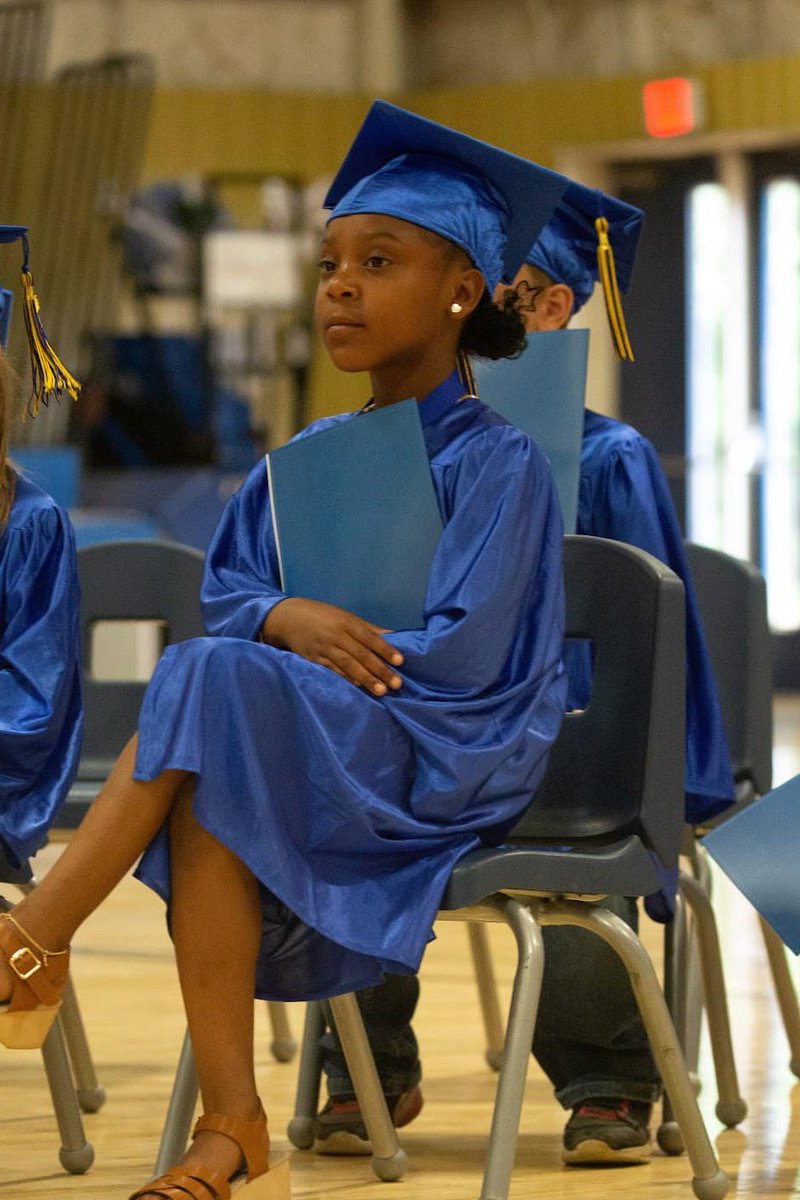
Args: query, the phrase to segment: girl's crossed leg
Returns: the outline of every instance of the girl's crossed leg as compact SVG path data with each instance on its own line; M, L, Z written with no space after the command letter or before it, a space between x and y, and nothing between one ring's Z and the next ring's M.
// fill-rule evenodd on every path
M33 943L56 953L67 947L77 929L134 864L165 821L169 822L171 887L170 924L205 1113L221 1113L250 1122L260 1115L253 1065L254 980L261 925L257 881L241 861L196 822L191 812L195 776L183 771L166 770L153 781L140 782L132 778L137 743L135 736L128 744L70 844L39 885L10 914ZM229 1179L242 1165L238 1145L224 1134L200 1131L183 1162L205 1165ZM7 957L0 955L0 997L10 997L14 978Z

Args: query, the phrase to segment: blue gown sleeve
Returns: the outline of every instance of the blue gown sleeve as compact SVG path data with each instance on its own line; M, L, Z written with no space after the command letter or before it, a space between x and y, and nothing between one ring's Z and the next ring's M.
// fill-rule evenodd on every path
M449 501L451 510L434 556L427 589L425 629L396 632L386 638L404 654L402 689L382 699L415 743L417 769L410 802L417 818L438 822L463 821L465 805L477 827L500 823L528 803L545 767L546 752L557 733L564 710L565 686L561 664L563 629L562 524L548 465L529 437L507 426L501 437L476 443L459 460Z
M77 773L82 727L79 652L79 596L73 535L67 516L55 506L35 508L22 526L7 528L0 544L0 808L0 836L17 864L30 856L45 842L47 830Z
M280 589L277 555L271 522L265 466L262 462L252 473L226 506L207 552L201 591L201 608L208 633L251 640L258 638L262 624L272 607L286 597Z

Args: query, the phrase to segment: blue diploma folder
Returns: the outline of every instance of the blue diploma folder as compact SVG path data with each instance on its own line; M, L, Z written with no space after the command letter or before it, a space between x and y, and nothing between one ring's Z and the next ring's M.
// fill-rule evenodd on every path
M708 833L702 840L708 852L734 884L750 901L764 919L795 954L800 954L800 774L739 811Z
M387 629L422 629L428 575L442 526L416 401L409 400L362 414L290 443L266 455L273 522L284 592L337 605Z
M562 510L565 533L574 533L576 524L589 333L585 328L529 334L526 348L518 358L493 362L475 362L474 372L481 399L513 424L531 436L548 457Z

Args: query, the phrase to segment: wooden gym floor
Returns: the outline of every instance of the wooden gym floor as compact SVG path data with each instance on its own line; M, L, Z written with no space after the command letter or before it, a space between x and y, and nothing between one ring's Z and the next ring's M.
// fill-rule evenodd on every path
M67 1176L57 1162L58 1138L39 1054L3 1051L0 1061L0 1200L123 1200L151 1174L184 1025L161 902L138 883L128 878L83 928L74 948L74 975L99 1075L109 1094L104 1108L84 1119L97 1159L87 1176ZM368 1159L334 1159L295 1151L291 1160L293 1200L344 1197L365 1200L475 1200L479 1196L484 1146L489 1125L495 1077L484 1064L482 1035L464 927L441 925L422 967L422 996L416 1024L422 1048L426 1105L420 1117L402 1134L411 1165L403 1182L383 1185L373 1177ZM756 922L746 902L720 877L716 892L740 1083L751 1112L739 1130L723 1131L714 1116L713 1072L704 1039L701 1106L723 1166L734 1180L730 1196L787 1200L800 1194L800 1086L788 1068L788 1052L774 1001ZM656 1152L648 1166L600 1170L567 1169L560 1164L560 1135L564 1118L543 1075L531 1061L511 1200L625 1200L683 1200L692 1196L686 1157L669 1159ZM277 1147L286 1146L285 1131L292 1108L296 1064L277 1064L268 1053L270 1035L265 1006L259 1006L257 1029L259 1082ZM790 696L776 703L776 784L800 770L800 697ZM506 998L513 968L512 936L501 927L490 927L497 968ZM644 940L657 958L662 931L645 921ZM290 1021L298 1039L302 1028L302 1006L291 1006ZM60 850L55 844L40 855L40 875Z

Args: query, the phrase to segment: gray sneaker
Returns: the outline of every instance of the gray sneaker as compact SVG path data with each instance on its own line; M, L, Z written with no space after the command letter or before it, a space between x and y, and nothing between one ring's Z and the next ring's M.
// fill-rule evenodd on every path
M353 1094L330 1098L316 1118L314 1148L317 1153L333 1155L371 1155L372 1149L358 1102ZM421 1091L418 1086L405 1093L385 1098L394 1127L401 1128L414 1120L424 1105Z
M649 1124L651 1104L625 1099L589 1099L575 1107L564 1129L562 1159L568 1165L641 1165L650 1161L650 1139Z

